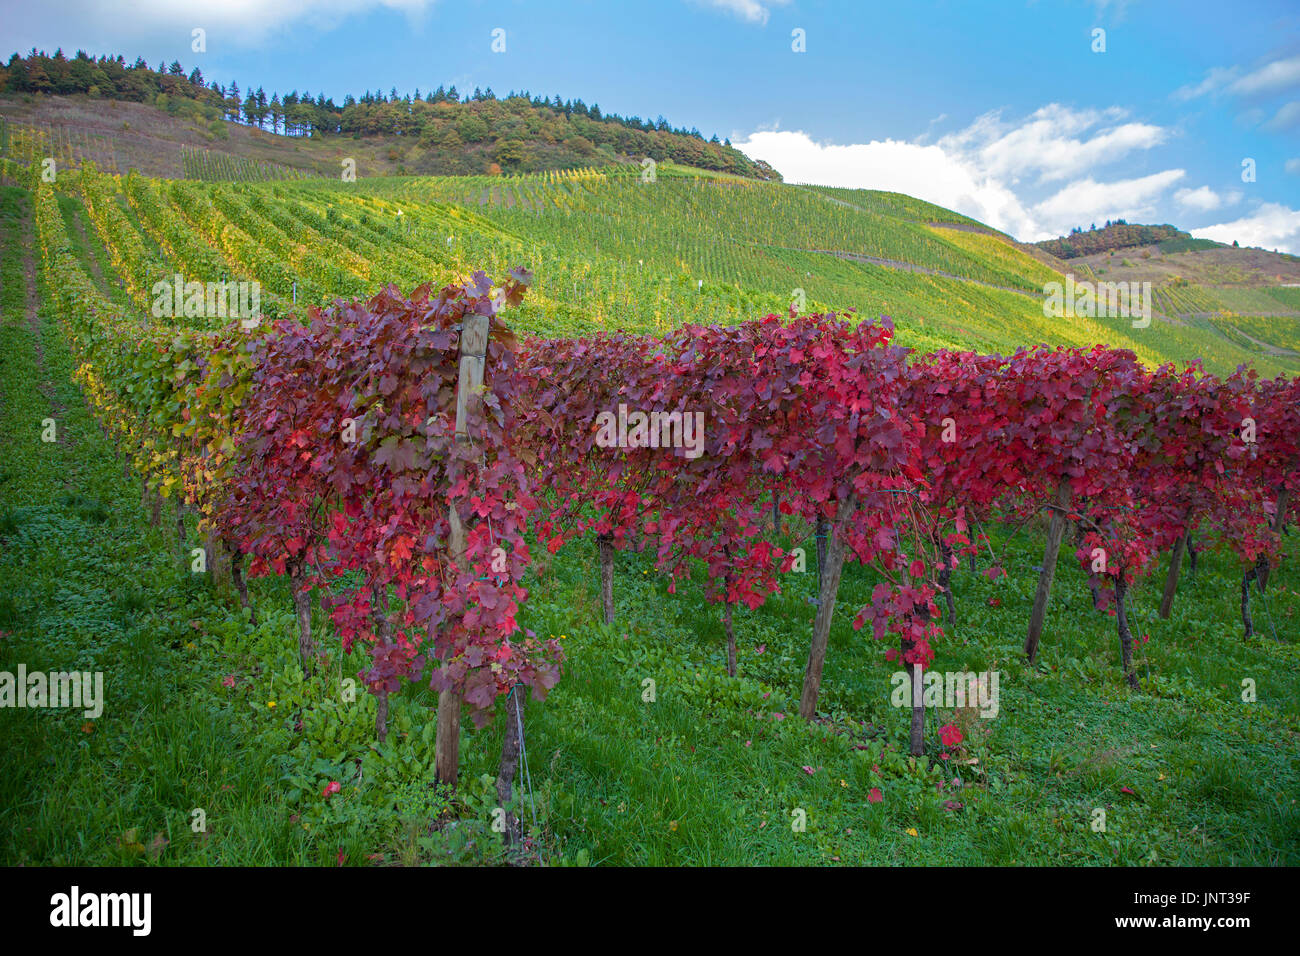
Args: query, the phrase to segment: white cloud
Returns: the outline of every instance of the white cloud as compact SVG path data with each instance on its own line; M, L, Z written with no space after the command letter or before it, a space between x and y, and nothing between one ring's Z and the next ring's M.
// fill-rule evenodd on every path
M1300 55L1287 59L1274 61L1232 82L1228 88L1230 92L1239 95L1268 94L1288 89L1300 84Z
M1259 68L1243 75L1240 67L1217 67L1210 69L1200 83L1182 87L1173 94L1175 98L1186 100L1222 90L1237 96L1247 96L1266 95L1283 91L1300 85L1300 55L1270 62Z
M1070 184L1033 208L1035 215L1059 233L1076 224L1082 225L1084 219L1091 221L1120 218L1141 220L1154 214L1157 201L1170 186L1186 174L1183 169L1170 169L1143 177L1110 182L1097 182L1090 177Z
M935 127L945 121L948 117L948 113L943 113L930 120L924 132L913 141L918 145L924 144L928 141Z
M1200 211L1209 211L1220 207L1223 203L1223 199L1206 185L1195 189L1185 188L1177 191L1174 195L1174 199L1183 207Z
M1164 142L1167 134L1163 128L1143 123L1126 123L1102 128L1084 140L1079 135L1100 125L1117 121L1125 115L1121 109L1095 110L1074 110L1059 104L1050 104L1039 109L1021 124L1011 125L1002 122L999 113L985 114L967 129L940 139L939 146L964 151L973 150L985 173L997 177L1008 177L1014 183L1022 176L1037 173L1040 182L1064 179L1104 163L1117 160L1133 150L1150 148Z
M1287 160L1284 167L1286 172L1292 174L1300 174L1300 158L1293 158L1288 160Z
M764 159L782 172L787 181L853 188L868 188L905 193L964 213L1012 234L1035 231L1035 225L1011 190L999 182L979 175L974 166L940 145L924 145L894 140L848 145L818 144L801 131L765 131L752 134L745 141L732 140L734 145L749 156Z
M790 0L697 0L695 1L733 14L751 23L766 24L770 15L769 7L782 6L790 2Z
M1300 101L1292 101L1281 106L1274 117L1264 124L1264 128L1272 130L1285 130L1300 124Z
M1175 91L1173 95L1176 99L1186 100L1193 99L1214 91L1220 89L1235 78L1240 71L1236 68L1221 68L1217 67L1209 70L1201 82L1195 85L1184 86Z
M1277 203L1265 203L1260 205L1252 215L1229 222L1191 230L1193 236L1228 243L1237 241L1243 246L1250 246L1296 254L1300 252L1300 210L1294 210Z
M735 146L750 156L769 162L790 181L902 192L950 208L1029 242L1054 237L1080 224L1112 218L1139 218L1152 212L1159 196L1184 174L1182 170L1170 170L1142 178L1106 183L1087 178L1068 181L1064 187L1034 203L1025 194L1050 183L1067 180L1138 149L1147 149L1166 140L1166 130L1143 123L1121 123L1123 110L1074 110L1051 103L1017 124L1004 121L999 113L984 114L966 128L940 138L936 144L890 140L844 145L817 143L802 131L768 130L731 138Z
M1124 21L1130 0L1092 0L1092 5L1098 17L1110 15L1110 22L1118 24Z
M30 35L30 44L55 47L39 37L69 22L95 38L89 43L78 41L62 43L68 50L78 44L89 49L108 49L126 42L135 46L157 38L183 36L188 47L190 31L195 27L206 29L209 51L223 44L234 46L255 45L289 25L331 29L351 16L379 9L398 11L415 20L437 0L119 0L111 5L98 0L67 0L56 19L34 5L14 10L15 32Z

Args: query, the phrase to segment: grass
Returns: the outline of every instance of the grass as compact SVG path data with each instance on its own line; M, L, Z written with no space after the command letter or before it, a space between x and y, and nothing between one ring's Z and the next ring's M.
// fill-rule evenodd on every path
M581 839L594 859L618 863L1093 864L1294 864L1300 815L1293 795L1297 772L1295 646L1267 638L1245 645L1233 623L1232 569L1205 555L1195 578L1185 581L1170 622L1154 617L1158 590L1150 584L1136 594L1135 627L1151 636L1138 661L1146 692L1133 696L1121 684L1113 619L1092 611L1084 577L1062 564L1038 670L1024 666L1020 652L1039 541L1023 536L1010 550L1011 580L995 584L968 572L957 577L958 621L939 649L936 670L1001 670L1001 711L993 721L966 716L968 740L944 762L935 731L951 714L928 719L929 760L906 757L906 714L889 706L891 671L878 646L848 625L852 612L870 593L871 576L853 567L843 583L821 704L829 721L808 726L793 715L804 662L815 574L792 582L785 595L754 613L737 612L741 677L726 679L718 614L684 592L671 599L636 556L624 556L619 576L621 626L612 631L590 622L572 640L567 676L533 721L533 746L550 772L572 779L574 790L553 808L552 825L568 844ZM544 606L552 593L590 620L592 568L577 563L532 598L530 609ZM1297 593L1280 584L1268 600L1280 634L1292 631ZM1244 676L1257 681L1260 701L1247 705L1239 699ZM656 678L657 703L641 702L641 680ZM794 808L807 811L807 832L790 831ZM1107 833L1092 832L1093 810L1106 809ZM871 787L880 787L883 802L868 802ZM556 611L555 628L575 613ZM590 733L574 732L575 717Z
M230 616L198 583L178 572L173 550L140 513L138 493L71 384L69 356L47 315L32 329L25 314L26 281L19 249L31 246L29 201L21 190L5 189L0 200L0 239L5 251L0 279L1 411L8 439L0 485L0 580L7 582L0 603L0 669L13 673L21 661L31 670L103 671L106 701L102 718L91 721L80 711L0 709L0 807L0 856L7 865L36 862L56 865L124 863L166 839L165 857L173 862L288 863L305 860L306 842L285 825L271 750L248 747L250 722L203 688L203 663L183 639L209 622ZM212 824L206 837L190 830L190 810L204 807ZM42 443L40 421L56 416L58 442Z

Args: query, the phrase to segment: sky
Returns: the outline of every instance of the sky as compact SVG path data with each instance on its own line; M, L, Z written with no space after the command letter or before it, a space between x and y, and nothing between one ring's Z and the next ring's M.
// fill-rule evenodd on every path
M1030 242L1112 220L1174 224L1198 236L1300 254L1300 4L1294 0L1150 2L1139 0L893 0L290 0L0 0L0 52L76 49L199 66L206 79L275 91L323 92L337 100L369 90L491 87L499 97L513 89L599 104L603 111L654 118L728 139L748 155L771 163L788 181L901 191L955 210ZM205 30L206 51L193 51L193 29Z

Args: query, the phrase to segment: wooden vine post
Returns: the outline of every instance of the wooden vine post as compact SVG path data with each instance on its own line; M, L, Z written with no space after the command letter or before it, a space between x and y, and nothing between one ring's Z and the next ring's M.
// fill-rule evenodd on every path
M838 508L836 519L833 526L818 514L818 542L820 585L812 639L800 699L800 716L806 720L815 718L823 669L828 647L829 635L845 558L845 535L848 522L856 505L851 494Z
M1024 650L1029 662L1033 663L1036 656L1062 540L1064 533L1071 496L1071 486L1068 478L1062 478L1057 490L1048 531L1043 564L1037 588Z
M598 554L600 567L602 615L604 623L613 624L615 617L613 594L614 558L613 534L599 534L597 538Z
M1289 505L1290 489L1283 487L1278 490L1276 502L1276 511L1271 528L1274 534L1280 536L1285 525L1287 512ZM1267 558L1258 564L1258 586L1262 593L1267 584L1269 575L1269 566Z
M522 745L523 712L521 698L524 685L517 685L507 697L505 709L505 730L496 788L500 807L505 815L505 842L509 847L518 844L522 835L520 817L509 808L513 800L513 781L517 771ZM523 789L521 782L521 798Z
M1182 563L1187 547L1190 536L1190 530L1185 530L1176 542L1171 554L1170 564L1159 610L1159 617L1167 620L1170 616L1178 582Z
M468 397L483 386L490 318L480 315L465 315L460 338L455 433L458 442L469 442L467 424ZM435 768L437 781L454 787L458 776L461 709L461 695L453 689L440 691L438 700L435 747ZM456 508L449 509L450 534L449 549L452 560L459 564L465 559L465 533Z

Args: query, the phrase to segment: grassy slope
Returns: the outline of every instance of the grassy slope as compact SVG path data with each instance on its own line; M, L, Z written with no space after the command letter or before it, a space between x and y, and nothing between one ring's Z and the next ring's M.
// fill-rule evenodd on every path
M7 582L0 604L0 668L13 673L20 661L31 670L103 670L106 704L100 720L87 721L81 711L0 710L0 808L0 853L5 863L110 863L130 860L134 844L168 839L167 859L212 862L291 862L301 859L301 843L275 812L283 797L273 786L275 754L266 748L247 748L248 716L222 707L194 647L208 624L229 617L179 565L160 534L144 525L135 481L128 479L70 380L70 356L49 316L35 310L36 277L22 251L34 248L27 193L6 187L0 213L3 247L0 403L7 443L0 483L0 578ZM211 843L189 830L188 812L204 807L223 837ZM40 441L40 422L49 416L57 419L57 443Z
M642 558L622 556L617 583L619 626L610 631L597 624L593 561L584 554L530 601L530 625L567 629L573 652L564 680L532 721L534 760L575 789L554 802L555 831L590 847L593 858L616 863L782 863L957 864L1066 863L1295 864L1300 823L1294 788L1298 775L1296 646L1265 639L1244 645L1232 625L1234 579L1227 565L1210 558L1185 586L1171 621L1156 620L1157 587L1150 583L1138 592L1136 628L1152 637L1140 650L1145 694L1131 695L1120 686L1114 620L1091 610L1084 576L1062 565L1040 672L1023 667L1020 648L1041 546L1036 536L1022 536L1010 547L1012 578L997 585L967 571L957 578L958 620L953 636L939 646L936 670L1001 669L1002 713L993 721L959 715L968 741L931 769L906 757L906 712L889 707L891 671L878 645L851 627L852 610L870 594L871 576L851 567L842 586L822 704L832 721L808 726L793 716L803 667L815 574L791 582L785 595L736 620L742 644L739 679L723 678L724 644L717 614L688 589L671 598ZM1286 584L1269 599L1279 633L1291 633L1300 596ZM1256 678L1265 705L1240 702L1241 679ZM953 714L929 715L930 758L937 758L936 728ZM791 811L798 806L808 813L807 833L791 832ZM1091 832L1095 808L1107 809L1107 833ZM657 703L641 702L644 678L656 679ZM881 788L883 802L869 803L871 787Z
M543 311L530 317L537 331L566 334L590 327L662 328L683 321L726 321L761 310L783 311L794 288L802 288L816 308L855 308L865 315L888 314L900 325L900 342L922 350L949 345L1003 351L1038 342L1079 346L1097 341L1134 349L1148 361L1202 359L1210 369L1224 374L1245 361L1267 374L1300 370L1300 358L1274 340L1289 337L1300 307L1279 293L1277 284L1298 278L1296 258L1232 248L1166 255L1155 248L1062 262L947 209L901 194L859 189L771 186L661 164L661 183L687 177L703 188L695 196L661 195L658 204L625 189L486 179L405 180L405 187L377 186L382 194L450 200L472 207L519 237L518 254L536 253L543 287L550 272L561 272ZM91 101L81 98L0 101L0 112L91 133L111 144L118 169L134 166L166 176L180 175L179 146L204 146L239 157L336 175L343 156L357 158L361 182L353 192L365 194L396 169L385 140L313 142L226 124L229 139L213 141L206 129L141 104ZM1106 281L1155 281L1158 311L1172 316L1143 331L1119 322L1043 319L1041 286L1064 271ZM596 294L578 287L594 282L609 290L634 257L666 285L662 295L641 288ZM835 258L810 249L886 258L964 277L967 282ZM1277 317L1278 337L1253 331L1225 311L1259 319ZM686 300L684 276L710 284L692 301ZM583 275L566 267L579 258L591 266ZM1031 295L1002 294L989 286L1015 287ZM538 218L533 203L540 197L547 210Z
M333 170L344 152L358 154L360 182L346 188L333 179L287 187L258 187L309 202L321 213L350 201L388 218L403 204L412 221L424 216L430 202L453 203L481 218L445 230L440 206L426 235L407 238L408 244L443 242L449 232L459 233L461 262L491 266L496 273L525 260L538 270L538 284L522 318L533 331L565 335L591 328L661 329L685 322L731 321L766 311L784 311L797 288L815 309L856 309L863 315L887 314L898 324L900 342L921 350L947 346L1006 352L1035 343L1128 347L1150 362L1199 358L1219 374L1249 362L1268 375L1300 370L1300 358L1275 340L1291 338L1289 321L1277 335L1258 335L1220 310L1269 317L1300 311L1276 284L1292 276L1274 255L1261 265L1258 251L1229 249L1132 258L1099 256L1067 265L970 219L913 197L888 192L764 184L662 164L655 189L640 188L636 173L571 180L471 177L382 179L393 167L377 142L313 143L231 126L231 141L207 144L240 157ZM205 142L205 131L139 104L85 102L73 99L41 106L64 111L52 118L106 135L124 155L155 157ZM1123 321L1044 318L1041 289L1068 269L1090 279L1156 281L1158 309L1175 316L1140 330ZM300 280L301 291L326 300L333 291ZM249 228L247 217L234 216L235 226ZM19 114L36 106L8 105ZM155 170L177 176L180 167ZM287 299L291 289L271 289Z
M1186 251L1172 251L1161 244L1096 253L1061 262L1060 268L1086 278L1112 282L1152 282L1156 310L1203 334L1196 337L1221 349L1224 339L1266 358L1253 362L1266 374L1282 371L1293 373L1298 355L1294 345L1300 329L1300 257L1254 248L1217 246Z
M565 264L578 256L592 263L589 273L618 275L621 264L636 262L638 271L660 271L665 282L704 280L694 303L663 296L662 307L672 325L684 321L725 321L762 311L783 311L794 288L803 288L812 308L856 309L863 315L888 314L897 325L899 342L921 351L941 346L1005 352L1036 343L1087 345L1099 342L1136 351L1148 363L1202 359L1210 370L1225 374L1244 362L1269 375L1300 370L1298 357L1262 348L1200 316L1171 320L1157 316L1149 328L1137 329L1123 319L1045 318L1042 309L1042 284L1063 279L1054 261L996 234L921 224L928 221L968 226L971 221L909 197L859 190L815 190L776 184L716 184L697 177L689 181L670 176L647 188L616 178L597 177L566 190L559 201L540 210L511 204L497 192L482 193L455 180L394 180L391 185L362 185L410 201L459 201L521 238L521 252L530 251L529 242ZM599 290L581 300L589 314L612 315L618 325L643 329L645 309L619 312L616 301L600 301ZM569 296L548 286L543 260L537 291L563 303ZM867 261L862 256L911 264L924 271L907 271ZM525 189L511 181L501 185L505 191ZM826 253L857 254L856 261Z
M77 153L93 160L100 168L125 173L133 168L150 175L176 177L183 175L181 148L210 149L253 162L281 165L315 175L336 175L343 157L355 158L360 174L379 175L394 172L397 164L387 159L388 145L375 141L332 140L327 143L279 136L255 128L232 123L224 125L225 139L216 138L203 122L169 115L151 105L115 100L93 100L83 97L7 97L0 97L0 116L72 137Z
M389 176L408 172L485 171L494 158L494 137L444 148L424 138L411 135L301 137L281 135L239 123L204 118L188 100L181 112L167 112L152 104L81 96L9 94L0 96L0 117L44 132L71 149L73 162L87 157L103 169L124 174L133 169L145 175L172 178L186 176L181 148L211 151L214 161L221 156L234 158L240 176L277 179L302 176L338 178L344 159L354 160L358 176ZM635 164L641 157L618 156L592 148L576 150L566 143L549 142L539 137L528 142L528 169L570 168L586 164ZM457 121L475 114L481 104L462 104L455 113Z
M571 656L564 680L545 703L528 705L529 762L547 860L625 863L1109 863L1292 863L1300 845L1297 658L1293 636L1299 601L1293 568L1276 574L1268 608L1284 644L1274 643L1260 610L1261 636L1244 644L1236 623L1236 572L1225 560L1203 555L1198 578L1186 581L1169 623L1154 619L1155 585L1134 594L1134 630L1152 635L1138 662L1146 693L1131 696L1119 683L1113 621L1090 610L1082 576L1064 561L1038 672L1024 668L1018 652L1040 543L1024 532L1010 544L1011 579L996 585L963 571L955 582L960 617L952 638L940 643L937 669L1002 669L1002 711L995 721L961 717L969 742L932 769L905 758L906 714L889 706L891 665L850 620L874 582L862 569L847 569L822 698L830 722L809 727L790 717L801 678L814 575L792 575L785 594L754 613L738 611L741 678L725 679L718 614L686 586L671 598L645 556L619 556L619 626L598 625L593 554L581 544L563 550L533 587L521 623L541 633L564 635ZM0 599L1 666L104 668L110 703L89 733L80 714L2 710L0 850L6 862L338 862L474 861L497 858L483 776L494 769L500 727L465 731L460 822L425 835L418 822L449 807L430 786L432 751L429 691L410 687L394 702L391 743L372 745L373 703L341 703L338 682L361 666L332 650L328 669L304 682L294 662L288 596L275 581L254 588L260 626L240 621L186 566L169 535L148 526L136 491L83 409L57 329L47 316L29 315L22 249L33 249L25 194L11 188L4 193L0 413L12 441L0 485L0 578L18 583ZM51 413L60 420L63 444L40 444L37 423ZM116 287L105 253L92 235L79 247ZM207 809L209 837L195 836L187 826L193 807ZM1244 677L1258 681L1259 703L1239 701ZM1089 828L1094 808L1108 808L1106 834ZM807 833L791 832L791 810L807 811ZM646 677L656 680L656 703L641 700ZM319 796L330 779L344 786L329 802ZM63 206L75 242L78 206Z

